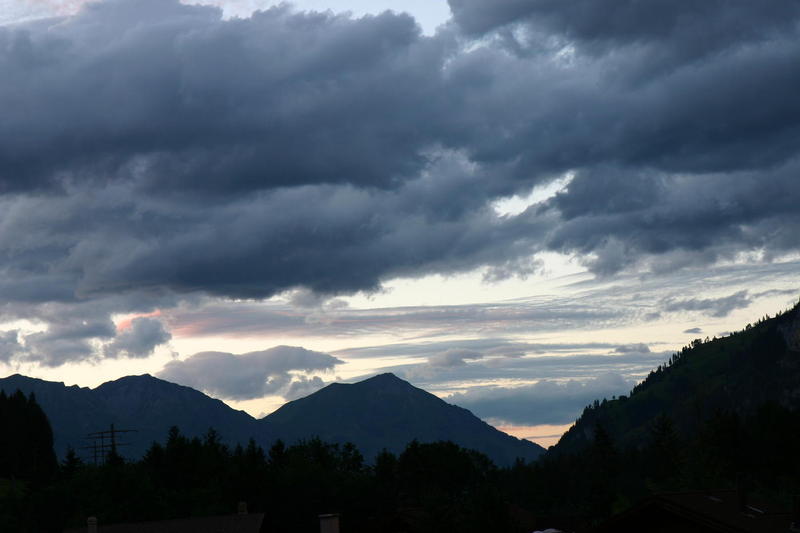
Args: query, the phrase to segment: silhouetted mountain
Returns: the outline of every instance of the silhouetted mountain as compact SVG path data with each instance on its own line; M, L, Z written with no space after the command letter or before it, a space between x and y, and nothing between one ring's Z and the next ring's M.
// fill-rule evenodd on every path
M89 433L107 429L113 423L117 429L136 429L136 433L125 435L121 440L131 444L120 448L120 454L129 457L140 457L153 441L163 441L170 427L176 424L187 436L202 436L211 426L218 431L228 443L245 442L251 437L256 437L259 429L254 418L242 411L235 410L221 402L193 389L164 381L148 375L126 377L105 383L94 389L84 388L22 376L17 374L0 380L0 389L10 393L18 389L27 394L33 392L49 419L54 433L54 443L57 454L63 457L69 445L81 452L80 447L92 444L85 437ZM81 455L92 455L85 450Z
M635 387L630 395L615 399L598 401L587 407L576 423L561 439L554 449L555 454L586 448L593 440L596 426L600 426L620 446L640 446L651 438L656 417L666 417L678 435L690 436L719 413L730 413L743 420L753 419L764 406L775 405L791 410L800 409L800 303L792 309L772 318L767 317L741 331L722 338L696 340L675 355L665 364L652 371L645 381Z
M212 426L227 444L246 443L251 437L266 448L279 438L288 443L316 436L331 442L354 442L369 461L383 448L399 452L413 439L422 441L450 440L464 447L482 451L499 464L508 464L516 458L534 459L544 451L538 445L509 436L486 424L466 410L452 405L390 374L385 374L351 385L333 384L307 397L289 403L260 421L198 391L146 375L124 377L90 389L15 375L0 380L0 388L10 393L18 389L27 394L33 392L53 426L56 453L63 457L69 445L77 450L91 443L84 438L88 433L105 430L113 423L117 429L136 429L136 433L124 435L121 440L132 444L119 449L122 456L139 458L153 441L163 442L171 425L178 426L183 434L190 437L203 436Z
M307 397L290 402L260 421L270 433L290 442L319 435L323 441L338 442L353 441L369 461L384 448L397 453L403 450L409 442L415 439L421 442L450 440L463 447L482 451L498 464L507 465L519 456L529 461L536 458L545 450L539 445L507 435L482 421L467 410L447 403L439 398L402 380L391 374L384 374L353 384L334 383Z
M144 450L153 440L163 441L170 427L178 426L183 434L190 436L202 436L212 427L229 443L245 443L259 434L256 419L243 411L233 409L218 399L214 399L192 388L179 385L146 375L125 377L102 384L92 391L100 397L107 410L115 415L124 424L139 431L129 438L141 441Z

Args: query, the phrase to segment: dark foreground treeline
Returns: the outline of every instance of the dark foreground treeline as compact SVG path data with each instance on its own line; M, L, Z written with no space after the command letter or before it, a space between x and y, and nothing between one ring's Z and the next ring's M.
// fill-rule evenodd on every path
M647 441L642 447L619 448L601 425L595 425L588 447L578 452L558 454L551 451L537 463L512 469L508 474L514 480L505 484L513 501L529 502L529 508L537 514L577 519L562 522L578 529L583 529L627 508L648 495L660 492L733 489L740 488L773 501L789 510L796 495L800 493L800 455L797 450L797 437L800 433L800 413L774 404L764 404L746 419L735 413L719 411L699 426L694 434L682 436L675 432L673 420L662 414L651 421Z
M499 469L483 455L446 442L424 444L412 443L400 454L382 453L371 466L352 445L339 446L313 440L287 446L279 442L266 451L253 443L229 449L212 429L203 439L185 437L174 427L163 444L153 444L143 459L128 463L112 452L103 465L85 464L73 452L59 464L55 462L49 425L32 397L0 395L0 412L3 430L0 463L0 531L23 532L61 531L63 527L84 525L87 516L97 516L101 524L233 513L240 501L247 502L250 512L265 512L268 532L318 532L318 514L340 512L343 533L370 531L382 532L523 531L555 526L581 531L653 492L682 489L731 488L739 477L749 480L750 489L781 501L800 491L800 463L796 439L800 432L800 413L767 404L746 421L733 414L719 413L689 438L676 435L671 421L663 416L653 420L648 443L639 449L620 450L602 427L596 427L588 448L572 454L549 454L538 462Z

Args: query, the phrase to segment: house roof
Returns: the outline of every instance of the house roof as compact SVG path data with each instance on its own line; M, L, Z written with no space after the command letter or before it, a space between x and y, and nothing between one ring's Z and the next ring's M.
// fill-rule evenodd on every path
M264 513L253 513L189 518L158 521L118 524L98 524L98 533L260 533L264 517ZM68 529L63 533L87 533L87 526Z
M651 520L662 520L659 531L671 531L662 518L656 517L672 516L686 524L692 524L699 531L727 533L788 533L792 519L791 513L781 506L748 493L742 506L741 494L735 490L729 491L714 491L680 492L659 494L610 519L595 530L599 532L625 531L630 527Z

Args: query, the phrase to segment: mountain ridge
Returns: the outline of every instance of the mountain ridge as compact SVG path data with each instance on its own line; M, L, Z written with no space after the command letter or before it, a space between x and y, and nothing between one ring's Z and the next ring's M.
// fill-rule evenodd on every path
M93 389L14 374L0 380L0 388L9 393L19 388L26 394L34 393L53 426L56 451L62 458L69 447L78 449L89 444L85 438L87 434L108 428L113 423L119 429L135 429L129 446L120 450L123 456L139 458L153 441L162 442L173 424L189 437L202 437L212 426L228 445L244 444L251 438L266 448L279 438L287 443L317 437L337 443L353 442L369 460L384 448L399 452L412 440L426 441L451 440L463 447L482 451L499 464L508 464L518 456L531 461L545 450L534 443L517 439L490 426L465 409L448 404L443 400L391 374L380 374L356 383L333 383L310 395L288 403L260 420L190 387L172 383L147 374L128 376L105 382Z

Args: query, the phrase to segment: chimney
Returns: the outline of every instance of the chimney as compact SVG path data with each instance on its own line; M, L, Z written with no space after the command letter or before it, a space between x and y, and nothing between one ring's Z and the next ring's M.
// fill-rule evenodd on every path
M737 500L737 507L739 511L743 513L747 512L747 482L745 476L740 472L737 476L736 494Z
M320 533L339 533L339 514L323 514L319 515L320 523Z
M244 515L248 514L247 502L241 501L239 503L238 501L237 511L239 515Z
M87 519L88 533L97 533L98 531L98 522L96 517L92 516Z

